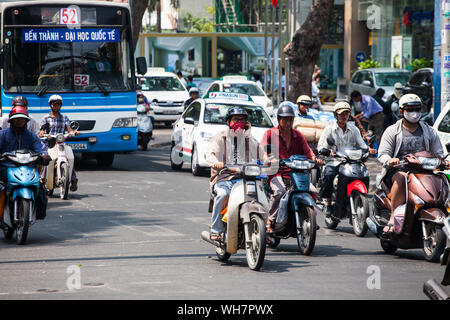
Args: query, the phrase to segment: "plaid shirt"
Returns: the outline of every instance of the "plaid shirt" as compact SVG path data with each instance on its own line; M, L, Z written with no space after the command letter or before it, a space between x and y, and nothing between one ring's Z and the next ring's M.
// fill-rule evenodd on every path
M68 117L61 114L57 117L56 118L52 116L49 114L43 118L41 123L41 127L47 123L49 123L50 127L50 131L46 133L53 135L55 135L60 133L64 133L66 131L66 127L70 125L70 121L69 121Z

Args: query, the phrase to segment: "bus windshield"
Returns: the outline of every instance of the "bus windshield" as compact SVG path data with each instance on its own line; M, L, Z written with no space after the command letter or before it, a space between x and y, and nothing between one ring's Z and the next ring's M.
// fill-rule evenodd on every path
M4 33L8 35L8 44L4 49L5 55L4 74L4 88L5 92L43 93L48 92L91 92L124 91L132 90L134 86L130 71L130 52L128 34L125 29L117 28L111 30L117 34L116 41L64 42L55 41L27 42L24 34L31 28L21 27L7 27ZM39 30L46 30L49 35L57 34L57 29L44 28ZM98 28L84 29L87 33L94 34Z

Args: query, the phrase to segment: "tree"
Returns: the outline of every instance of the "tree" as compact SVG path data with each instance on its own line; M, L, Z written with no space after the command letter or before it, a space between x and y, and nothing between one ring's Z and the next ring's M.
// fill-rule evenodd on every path
M302 94L307 94L311 95L311 86L313 69L320 55L320 50L325 39L325 35L329 25L332 16L334 4L334 0L313 0L309 13L305 21L299 29L295 31L292 41L285 47L284 52L288 57L291 66L290 83L290 89L287 99L294 102L298 96Z

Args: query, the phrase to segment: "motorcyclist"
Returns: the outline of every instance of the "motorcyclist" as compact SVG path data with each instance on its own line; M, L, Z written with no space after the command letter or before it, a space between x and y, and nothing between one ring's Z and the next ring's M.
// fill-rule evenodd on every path
M302 118L307 119L314 120L314 118L310 115L308 113L310 107L312 106L313 102L311 98L309 96L305 95L300 95L297 99L298 112L298 116Z
M70 127L70 123L68 117L60 113L63 101L62 97L58 95L53 95L49 98L48 102L51 108L50 113L43 118L41 124L41 130L39 136L43 137L46 133L52 135L62 134L66 131L75 135L81 134L76 130L74 130ZM72 171L71 183L70 190L74 192L77 188L78 181L74 167ZM44 179L46 175L46 170L43 170L41 174L41 179ZM48 126L45 130L45 127L48 123Z
M37 153L42 153L42 148L40 140L37 135L27 128L27 124L30 118L25 107L19 105L12 108L9 114L9 119L10 127L0 131L0 154L13 151L27 149ZM12 166L12 164L5 162L0 162L1 174L1 180L5 183L7 180L7 167Z
M420 97L415 94L406 94L399 99L399 113L402 118L386 129L382 137L378 153L378 161L384 166L377 181L382 179L391 192L392 213L388 224L382 231L388 233L393 232L394 213L394 209L406 202L405 187L405 178L407 173L400 168L393 167L399 164L402 158L408 154L415 153L422 151L428 151L433 154L442 157L444 153L440 139L435 130L425 122L420 121L422 104Z
M184 104L184 109L186 109L191 103L199 97L199 89L196 87L191 87L189 90L189 92L190 98L185 101Z
M286 159L294 155L305 155L308 159L315 160L315 156L308 144L304 136L298 131L292 128L295 116L294 110L290 106L284 105L278 108L277 114L278 126L270 129L266 131L262 139L261 143L265 152L264 158L271 161L275 167L280 159ZM284 180L289 178L289 168L279 167L275 175L268 175L268 182L273 192L270 199L269 208L269 216L266 222L266 232L272 233L278 212L279 204L282 197L286 192L286 186Z
M220 216L222 207L234 184L241 180L236 173L226 170L222 170L226 164L241 164L245 162L247 157L249 161L258 160L262 160L263 156L263 152L257 141L251 135L250 123L248 121L248 114L244 108L235 106L228 109L226 116L226 121L228 128L220 132L214 136L210 144L206 160L211 169L210 185L215 195L211 221L211 240L218 241L222 241L223 223Z
M336 151L345 146L352 146L367 150L367 146L362 137L360 131L353 123L349 122L349 120L351 109L350 104L346 102L338 102L335 106L334 115L338 121L326 127L320 137L318 144L319 153L323 148L331 150L331 156L333 156ZM333 183L334 179L338 173L338 168L339 162L335 160L331 160L326 163L323 178L323 184L319 195L324 200L326 207L326 213L327 217L331 216L332 212L331 198L333 190ZM334 145L329 145L327 141L328 137L332 137L334 141ZM376 149L369 148L369 151L372 155L376 153Z
M17 96L13 98L12 103L12 107L17 106L22 106L26 108L28 111L28 102L25 96ZM29 115L28 116L30 120L27 123L27 129L28 129L37 135L38 135L40 130L38 122ZM2 116L2 119L1 128L4 129L8 128L10 126L9 119L9 114L7 114Z
M138 104L143 104L145 107L145 112L149 112L150 111L150 107L148 101L148 100L142 92L143 91L138 91L137 94L137 100Z

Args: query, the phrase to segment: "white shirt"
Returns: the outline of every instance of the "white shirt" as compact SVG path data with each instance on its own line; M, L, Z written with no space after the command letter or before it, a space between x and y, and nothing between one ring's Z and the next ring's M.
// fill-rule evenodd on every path
M40 130L40 128L38 122L29 115L30 119L27 124L27 129L39 136ZM2 116L1 121L1 127L2 129L6 129L10 127L9 118L9 114L6 114Z

